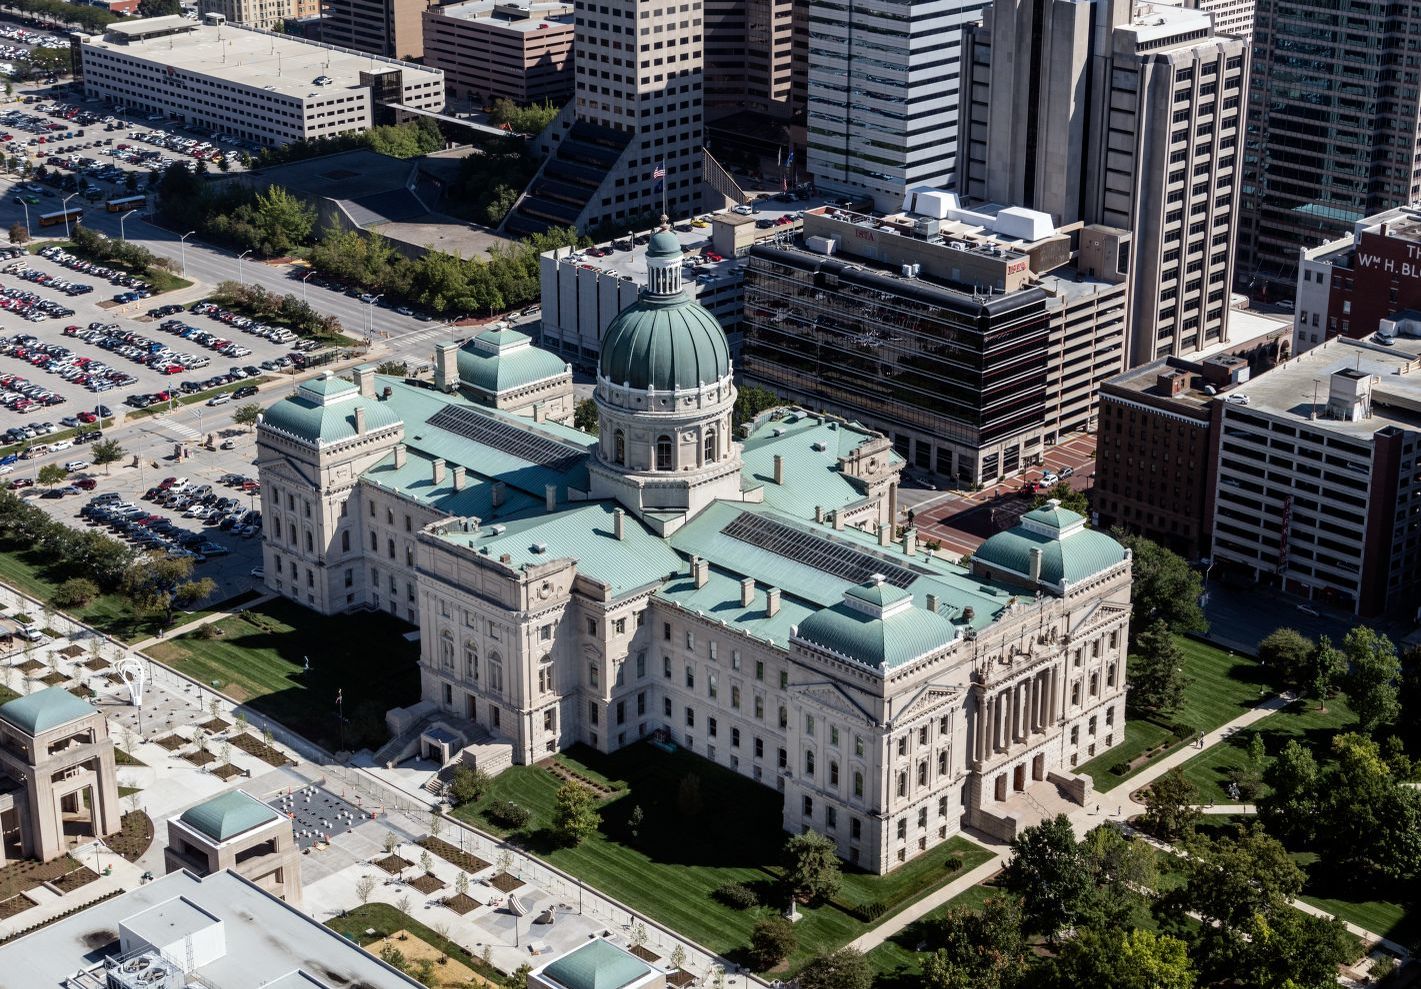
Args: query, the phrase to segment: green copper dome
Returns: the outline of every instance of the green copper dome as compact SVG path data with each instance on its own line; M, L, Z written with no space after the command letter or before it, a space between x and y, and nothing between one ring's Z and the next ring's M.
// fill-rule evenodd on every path
M603 339L598 372L613 384L662 391L693 388L714 383L730 375L729 346L724 332L713 315L681 291L671 295L646 294L614 319Z
M682 247L677 237L671 231L663 229L652 237L648 246L647 256L654 259L675 257L682 254Z

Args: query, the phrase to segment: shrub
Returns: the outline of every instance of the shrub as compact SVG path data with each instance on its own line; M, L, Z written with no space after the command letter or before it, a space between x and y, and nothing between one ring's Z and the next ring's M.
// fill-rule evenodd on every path
M869 923L876 921L886 913L887 909L886 904L880 901L873 901L859 904L852 908L851 912L854 917L862 922Z
M762 969L774 968L790 956L796 947L797 939L793 923L782 916L764 918L758 921L752 931L750 945L750 953L757 966Z
M952 854L946 859L944 864L945 868L948 872L956 872L961 870L964 864L960 855Z
M726 882L716 889L713 894L715 898L724 904L736 909L747 909L759 905L759 899L752 889L738 882Z
M202 640L213 640L221 637L221 630L215 622L209 622L198 627L193 634L195 638Z
M100 589L96 583L86 578L76 577L64 581L57 587L52 597L52 602L57 606L63 608L83 607L93 601L100 594Z
M1115 775L1124 777L1130 770L1130 765L1128 761L1121 760L1115 763L1110 768L1110 772Z
M510 829L517 829L526 826L532 816L526 808L511 801L499 800L489 804L485 811L486 816L495 823Z
M1186 740L1197 736L1197 729L1187 724L1177 723L1171 726L1172 733L1177 739Z

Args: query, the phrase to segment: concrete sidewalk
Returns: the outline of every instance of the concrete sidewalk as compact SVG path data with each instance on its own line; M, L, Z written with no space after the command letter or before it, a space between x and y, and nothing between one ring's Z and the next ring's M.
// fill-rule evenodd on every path
M135 651L141 651L157 643L170 640L207 624L219 621L246 610L276 599L276 594L266 593L227 611L215 612L165 631L156 637L152 637L133 644L130 648Z

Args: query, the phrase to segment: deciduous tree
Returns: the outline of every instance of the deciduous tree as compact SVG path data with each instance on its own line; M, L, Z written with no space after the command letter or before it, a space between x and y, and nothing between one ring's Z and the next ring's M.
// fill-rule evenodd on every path
M1171 841L1180 839L1191 832L1200 815L1197 805L1200 801L1197 787L1176 767L1158 778L1147 790L1144 799L1146 810L1144 821L1147 828L1158 837Z
M1311 686L1313 668L1312 659L1316 646L1311 640L1295 629L1281 626L1258 643L1258 657L1281 686L1303 692Z
M1145 929L1098 931L1084 928L1063 946L1054 966L1055 984L1062 989L1080 989L1084 987L1108 987L1112 989L1193 989L1196 977L1184 941Z
M862 953L850 947L845 947L827 955L818 957L799 972L798 981L800 989L870 989L873 982L873 971Z
M553 823L553 831L563 843L570 846L578 845L596 831L599 821L592 792L586 787L574 781L568 781L558 790Z
M123 458L125 451L119 441L111 439L103 439L94 443L90 450L91 457L94 464L105 467L106 476L110 473L110 467L112 463L117 462Z
M1062 928L1073 924L1092 886L1090 868L1084 852L1076 841L1073 829L1067 817L1062 814L1023 830L1012 842L1013 857L1005 872L1005 885L1022 897L1023 915L1027 928L1053 936Z
M246 403L236 408L232 413L232 418L235 423L250 428L254 428L262 412L261 406L256 403Z
M756 965L762 969L774 968L788 958L795 948L797 941L794 925L785 917L775 916L763 918L757 922L752 930L750 944L750 953Z
M1126 533L1116 533L1116 537L1132 550L1132 628L1144 629L1161 619L1174 633L1205 632L1208 626L1198 602L1202 594L1202 577L1179 555L1146 538Z
M1352 709L1357 715L1361 731L1372 735L1381 727L1395 721L1400 712L1398 689L1401 670L1394 646L1389 638L1365 626L1354 626L1344 637L1342 649L1349 665L1344 684Z
M836 844L832 840L812 829L788 838L784 848L786 872L785 880L791 893L797 900L807 903L829 899L837 893L842 879Z

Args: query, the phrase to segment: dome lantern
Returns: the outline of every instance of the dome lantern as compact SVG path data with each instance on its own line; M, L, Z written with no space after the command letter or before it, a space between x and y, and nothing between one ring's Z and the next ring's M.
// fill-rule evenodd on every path
M648 272L646 292L654 296L673 296L681 292L681 269L683 254L679 241L670 230L667 217L663 215L661 229L651 238L646 255Z

